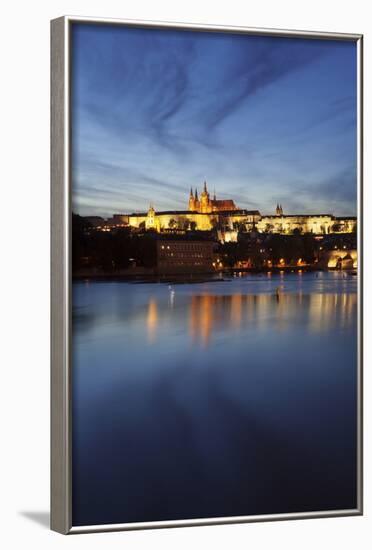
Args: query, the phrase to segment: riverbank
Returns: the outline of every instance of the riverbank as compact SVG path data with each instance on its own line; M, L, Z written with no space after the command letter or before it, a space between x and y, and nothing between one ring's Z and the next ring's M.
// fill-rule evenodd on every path
M139 284L157 282L170 282L182 284L188 284L204 282L208 282L229 281L235 277L244 276L251 274L254 275L300 273L311 273L318 272L337 271L334 269L320 269L315 266L284 266L261 269L249 268L228 268L216 271L200 273L159 273L154 269L138 269L109 271L97 270L86 270L71 274L74 281L89 280L96 281L119 280L131 282ZM343 270L344 274L350 276L357 276L357 270Z

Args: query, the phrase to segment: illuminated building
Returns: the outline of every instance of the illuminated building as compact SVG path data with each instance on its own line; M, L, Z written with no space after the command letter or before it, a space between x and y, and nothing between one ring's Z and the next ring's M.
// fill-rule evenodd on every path
M232 199L217 199L215 192L212 200L205 181L204 187L199 199L198 191L190 190L187 210L180 210L164 211L156 212L152 204L147 212L133 213L128 216L128 224L133 228L153 229L158 232L162 232L171 229L176 229L184 231L191 230L208 231L220 225L229 230L233 230L235 225L246 225L248 229L261 219L260 212L256 210L252 211L238 208Z
M290 234L295 233L312 233L316 235L323 235L335 233L351 233L356 231L357 217L336 217L330 214L284 214L282 204L277 203L274 215L261 215L258 210L248 210L239 208L232 199L217 199L215 192L212 199L205 181L204 182L203 189L199 196L198 190L190 189L186 210L157 211L152 203L146 212L138 212L130 214L116 214L107 223L109 227L119 227L128 226L135 229L146 230L153 230L159 233L173 231L185 232L190 231L208 231L216 229L218 233L220 242L236 242L239 231L250 231L255 230L260 233ZM90 217L88 221L92 220L92 224L103 231L102 218Z
M285 234L289 234L297 231L301 233L327 234L332 232L332 227L334 224L334 218L332 215L324 214L319 214L311 215L305 214L303 215L284 215L262 216L260 220L257 224L257 229L259 232L263 232Z
M190 272L209 272L213 271L213 251L214 245L213 241L207 240L177 239L160 239L156 241L157 253L157 271L160 273L175 273L179 272L183 273Z
M356 231L356 227L357 221L356 217L336 217L330 214L306 214L284 215L282 205L277 203L276 215L266 215L261 217L256 227L259 232L286 234L290 234L295 232L302 233L324 234L339 233L351 233Z
M340 248L338 247L332 250L322 250L319 255L319 261L318 263L319 267L326 269L357 269L357 249L352 249Z
M194 196L192 187L190 191L189 204L189 210L193 212L207 213L218 212L232 212L238 210L233 200L229 199L219 200L216 199L216 193L214 193L213 199L211 199L207 187L206 181L204 181L204 186L199 201L197 189Z

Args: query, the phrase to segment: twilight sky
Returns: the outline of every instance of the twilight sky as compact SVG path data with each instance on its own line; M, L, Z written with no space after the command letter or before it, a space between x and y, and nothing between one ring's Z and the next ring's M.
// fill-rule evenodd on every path
M107 25L73 24L72 57L72 134L73 211L82 215L109 215L147 210L151 201L157 210L186 209L190 187L200 189L205 178L212 193L215 188L218 198L232 198L240 208L259 209L262 214L273 214L277 201L283 204L284 213L332 213L336 215L356 215L356 45L348 42L165 30L138 29Z

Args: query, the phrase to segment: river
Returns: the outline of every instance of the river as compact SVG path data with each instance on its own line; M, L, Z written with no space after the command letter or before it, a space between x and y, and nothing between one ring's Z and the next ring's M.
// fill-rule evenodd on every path
M73 328L72 351L73 418L72 457L73 525L85 525L346 509L356 507L356 392L357 370L357 278L342 272L239 275L230 280L190 284L80 281L73 284Z

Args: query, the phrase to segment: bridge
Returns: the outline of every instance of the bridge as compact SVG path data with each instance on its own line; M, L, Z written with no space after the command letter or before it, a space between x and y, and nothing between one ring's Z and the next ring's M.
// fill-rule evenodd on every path
M357 249L335 249L333 250L325 250L320 253L318 265L323 268L334 269L357 269Z

